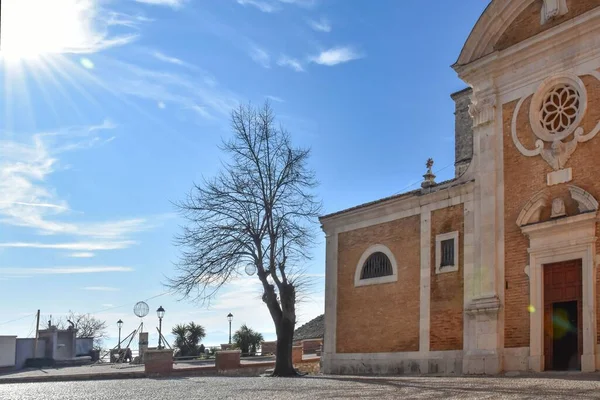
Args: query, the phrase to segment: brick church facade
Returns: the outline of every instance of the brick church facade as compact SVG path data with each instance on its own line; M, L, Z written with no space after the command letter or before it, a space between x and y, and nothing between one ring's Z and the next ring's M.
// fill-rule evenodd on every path
M598 214L600 191L600 0L492 0L475 26L453 68L469 88L451 96L456 103L456 178L439 184L429 170L420 190L386 198L320 218L326 237L326 281L325 334L322 360L324 373L437 373L496 374L505 371L600 370L600 305L598 255L600 232Z

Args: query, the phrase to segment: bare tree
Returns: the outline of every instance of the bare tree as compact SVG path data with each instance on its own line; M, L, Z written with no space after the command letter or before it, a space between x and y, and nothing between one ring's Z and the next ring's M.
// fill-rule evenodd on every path
M293 275L302 261L310 258L308 253L315 235L314 228L321 206L312 192L317 185L314 174L307 166L310 150L292 147L288 132L274 124L274 114L269 104L265 103L264 107L256 109L251 106L241 106L232 113L233 138L223 143L222 150L231 158L216 177L194 187L185 200L177 204L187 223L175 241L183 248L175 277L168 284L185 296L201 300L210 299L220 287L249 267L254 270L262 285L262 299L268 308L276 329L277 345L275 376L291 376L296 374L292 362L292 344L296 318L297 283Z

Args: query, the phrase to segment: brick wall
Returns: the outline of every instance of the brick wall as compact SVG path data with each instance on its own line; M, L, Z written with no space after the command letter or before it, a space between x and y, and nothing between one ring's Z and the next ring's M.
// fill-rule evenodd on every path
M408 218L340 234L338 240L338 285L336 345L338 353L369 353L419 351L420 230L420 215ZM357 264L364 251L374 244L382 244L388 247L395 256L398 266L398 282L354 288L354 278Z
M565 15L541 25L541 11L543 2L540 0L536 0L521 13L511 24L502 35L495 46L495 50L503 50L573 18L586 12L596 7L600 7L600 0L567 0L569 12Z
M468 88L450 95L455 103L455 176L457 177L466 171L471 162L473 151L473 122L469 112L469 106L471 103L472 88Z
M535 193L547 188L550 192L552 198L559 197L565 200L568 215L577 214L577 205L572 201L566 184L559 185L548 188L546 183L546 175L553 170L540 156L532 157L525 157L516 148L511 137L511 120L516 105L516 101L503 105L504 178L505 186L505 316L505 347L529 347L529 316L527 308L529 303L529 284L524 269L529 262L528 251L528 241L516 224L516 220L523 207ZM579 145L566 165L573 168L573 181L569 183L576 185L588 191L596 198L600 199L600 165L597 161L600 153L600 135L590 141ZM588 92L588 109L582 125L586 133L591 132L600 119L600 82L590 76L582 77ZM529 109L531 98L524 102L517 120L517 129L520 141L529 149L534 149L535 137L529 124ZM551 211L547 208L542 215L543 220L548 219ZM600 238L600 226L596 235ZM600 317L598 321L600 333Z
M464 230L464 208L462 204L449 208L433 211L431 217L431 278L430 309L430 351L463 350L463 342L464 274L464 257L463 252ZM459 231L459 270L455 272L436 274L435 270L436 262L436 235Z

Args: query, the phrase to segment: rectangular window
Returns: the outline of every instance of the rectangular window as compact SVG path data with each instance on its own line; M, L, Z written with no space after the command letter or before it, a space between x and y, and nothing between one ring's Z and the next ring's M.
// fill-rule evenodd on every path
M442 254L440 267L442 268L455 265L454 254L454 239L449 239L441 241L441 250Z
M459 271L459 231L452 232L436 235L435 268L436 273L445 273Z

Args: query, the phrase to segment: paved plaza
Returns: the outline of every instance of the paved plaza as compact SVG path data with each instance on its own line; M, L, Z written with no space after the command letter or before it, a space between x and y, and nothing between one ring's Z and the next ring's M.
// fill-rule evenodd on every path
M0 385L0 399L29 400L101 400L124 399L132 400L153 399L308 399L341 399L352 398L375 399L485 399L600 399L600 376L579 374L536 377L488 378L464 377L450 378L417 377L395 378L334 377L310 377L290 379L274 378L229 378L219 377L201 378L151 379L76 382L10 384Z

